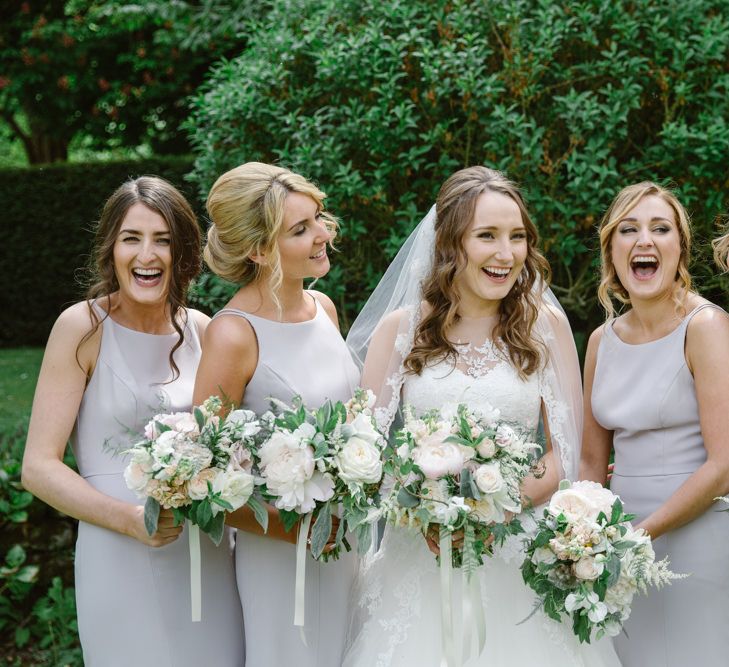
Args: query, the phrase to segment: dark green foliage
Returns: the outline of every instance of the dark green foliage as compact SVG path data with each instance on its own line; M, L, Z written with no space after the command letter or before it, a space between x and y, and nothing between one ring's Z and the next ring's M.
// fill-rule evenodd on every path
M197 155L194 179L202 196L221 172L248 160L277 161L317 180L329 195L329 207L342 218L343 235L331 274L319 284L337 302L346 329L400 243L432 203L441 182L458 168L479 163L501 168L523 186L555 274L555 289L579 330L594 326L602 317L595 300L595 225L619 187L642 180L675 181L704 241L715 234L712 221L727 208L726 158L729 148L729 13L726 0L619 0L473 2L469 0L293 0L279 2L257 25L247 48L237 58L220 62L194 101L188 127ZM725 284L713 277L705 246L694 269L708 294L723 304Z
M84 272L78 270L87 264L93 241L92 229L105 201L117 187L130 177L146 174L155 174L166 178L185 193L192 203L190 188L183 178L190 168L190 162L183 158L158 158L153 160L52 166L37 168L0 170L0 209L2 213L2 242L0 246L0 265L3 269L0 287L0 346L44 344L53 323L63 308L80 299L85 291L79 280Z

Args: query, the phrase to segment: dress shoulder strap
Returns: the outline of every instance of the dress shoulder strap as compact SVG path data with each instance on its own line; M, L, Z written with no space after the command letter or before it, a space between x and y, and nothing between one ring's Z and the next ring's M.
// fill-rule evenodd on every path
M224 308L219 311L213 315L212 319L214 320L220 316L226 315L230 315L240 317L250 321L248 313L244 311L238 309L232 308Z
M685 317L680 326L685 330L688 326L693 317L699 312L707 308L713 308L718 310L722 312L726 312L723 308L711 302L707 302L699 305L696 307Z

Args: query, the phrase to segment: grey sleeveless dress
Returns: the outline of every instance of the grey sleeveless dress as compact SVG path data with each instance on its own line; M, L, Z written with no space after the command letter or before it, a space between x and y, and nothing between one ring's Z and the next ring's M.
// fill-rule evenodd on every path
M225 539L219 548L201 533L202 587L202 622L191 623L188 531L171 544L160 548L147 547L135 539L80 521L76 548L75 575L79 631L86 667L128 667L132 665L162 667L198 667L203 664L225 667L242 667L244 660L242 616L236 589L231 541ZM200 345L194 323L190 322L185 332L185 343L174 354L181 375L170 384L160 384L172 378L168 356L178 334L152 335L125 328L108 317L103 321L102 341L96 366L82 400L72 440L80 474L98 491L131 504L142 503L126 486L122 475L128 458L120 453L133 442L151 416L161 411L184 411L190 408L195 375L200 356Z
M293 665L297 667L340 667L347 625L350 591L356 568L355 552L345 553L336 562L318 563L308 556L306 567L305 646L298 628L293 625L295 592L295 546L290 543L238 530L236 537L236 575L245 623L247 667L273 667ZM327 399L348 401L357 385L359 373L340 334L317 300L315 318L299 323L283 323L269 320L233 309L223 309L215 316L230 315L246 318L255 331L258 343L258 364L246 389L241 407L261 414L270 408L269 396L288 402L296 395L300 395L306 405L316 409Z
M701 433L694 381L685 360L684 347L687 326L694 314L703 308L716 306L704 304L690 313L673 332L658 340L643 344L631 345L620 340L610 324L606 325L598 351L592 399L593 415L604 428L614 431L615 468L610 488L623 499L626 511L637 515L636 522L648 516L669 498L707 459ZM663 589L636 596L631 616L625 626L626 633L614 639L619 656L625 667L721 667L729 663L729 518L714 506L688 524L661 537L654 544L657 557L670 556L672 571L692 575Z

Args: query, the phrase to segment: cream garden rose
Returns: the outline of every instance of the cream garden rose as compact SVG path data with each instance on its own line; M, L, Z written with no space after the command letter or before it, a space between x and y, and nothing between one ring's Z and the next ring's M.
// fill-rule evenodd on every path
M358 433L347 441L335 458L335 463L339 469L340 477L347 483L365 483L370 484L379 482L382 475L382 462L379 448L371 442L361 437Z
M424 437L418 445L412 451L411 455L413 460L420 468L425 476L430 479L438 479L446 475L460 473L465 462L464 453L459 445L451 442L444 442L445 438L451 436L450 432L438 431Z

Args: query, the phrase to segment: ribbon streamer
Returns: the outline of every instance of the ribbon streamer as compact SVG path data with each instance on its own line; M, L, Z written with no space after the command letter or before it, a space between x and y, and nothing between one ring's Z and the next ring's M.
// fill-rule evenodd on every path
M200 540L199 529L198 525L188 522L189 551L190 555L190 582L191 604L191 618L192 622L201 622L201 563Z
M456 654L453 623L452 594L452 536L447 527L441 525L439 537L440 559L441 607L441 630L442 644L441 667L460 667Z
M477 577L474 579L465 566L462 571L462 585L461 589L462 599L462 615L464 632L462 661L467 662L472 656L472 639L475 635L477 642L477 649L476 658L482 654L485 644L485 615L480 592L480 585ZM466 559L465 555L472 552L475 539L474 530L472 524L467 524L464 530L464 541L463 545L464 559Z
M307 543L310 525L312 520L312 513L309 513L304 516L299 528L296 549L295 602L294 625L300 628L301 639L305 646L308 646L306 640L303 628L305 623L305 579Z

